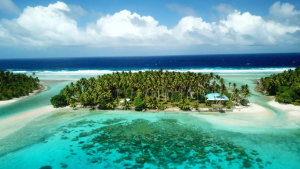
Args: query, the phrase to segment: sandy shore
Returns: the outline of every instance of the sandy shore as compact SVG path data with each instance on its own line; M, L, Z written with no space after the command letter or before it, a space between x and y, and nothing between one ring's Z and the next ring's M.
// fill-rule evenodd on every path
M196 111L183 112L175 108L169 109L169 113L171 111L181 113L186 113L197 118L200 120L205 120L212 124L215 128L239 132L244 132L245 130L254 131L259 128L267 128L274 127L272 119L277 114L257 104L252 103L247 107L237 107L231 112L222 113L216 112L194 112ZM40 116L45 115L57 110L72 110L70 107L60 108L59 109L55 108L51 105L44 107L26 112L11 116L6 118L0 119L0 139L1 139L25 126L29 122ZM283 105L273 101L268 104L279 109L286 111L290 120L300 120L300 107L295 106L291 105ZM284 119L283 123L287 122Z
M56 110L63 109L71 109L69 108L58 108L60 109L55 108L54 109L52 105L48 105L50 106L47 106L26 112L10 116L9 117L0 119L0 139L1 139L11 134L25 126L27 123L31 121L40 116L49 114L54 111Z
M194 114L192 115L200 119L203 119L207 121L212 124L215 128L239 132L243 132L246 130L255 130L259 127L266 127L267 123L265 122L267 121L275 115L272 112L265 108L259 105L252 103L247 107L238 107L233 110L233 112L220 113L216 112L209 113L203 112L205 113Z
M27 96L23 96L18 98L14 98L10 100L0 101L0 106L8 105L9 104L25 99L29 98L33 96L34 96L39 93L47 90L47 86L45 86L43 82L41 82L40 89L36 90L34 90L31 94L30 92Z
M300 106L295 106L291 104L283 104L276 102L274 101L276 100L271 100L273 101L268 102L269 105L281 110L282 110L286 112L288 117L288 120L294 121L295 120L300 120Z

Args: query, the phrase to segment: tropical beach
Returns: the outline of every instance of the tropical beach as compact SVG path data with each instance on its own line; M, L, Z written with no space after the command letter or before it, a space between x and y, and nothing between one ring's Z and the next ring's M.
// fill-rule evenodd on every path
M206 1L192 0L188 1L134 0L94 1L66 0L49 0L45 1L29 0L0 0L0 169L103 169L192 169L196 168L219 169L299 169L300 163L300 18L299 0L269 1L256 0Z

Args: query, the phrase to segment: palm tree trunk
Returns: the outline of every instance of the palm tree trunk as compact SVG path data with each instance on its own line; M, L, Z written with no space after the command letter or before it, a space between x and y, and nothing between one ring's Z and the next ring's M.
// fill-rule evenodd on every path
M145 97L146 97L148 92L148 88L147 88L145 93Z
M182 89L180 90L181 92L181 101L182 99Z
M197 106L199 104L198 101L198 97L199 93L197 91Z

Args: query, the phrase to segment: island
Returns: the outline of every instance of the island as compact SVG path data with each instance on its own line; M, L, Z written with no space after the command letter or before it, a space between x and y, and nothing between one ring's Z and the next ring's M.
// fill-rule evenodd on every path
M26 74L15 74L11 72L7 71L4 71L0 70L0 101L5 101L10 100L14 98L18 98L23 96L27 96L30 93L41 88L38 77L27 76Z
M142 110L149 109L154 109L163 110L168 107L176 107L182 110L187 110L203 108L231 108L237 105L247 105L250 94L250 90L247 84L238 88L236 84L226 83L224 79L219 76L212 73L207 74L188 72L184 73L178 72L172 72L161 70L140 71L136 73L130 72L115 72L111 74L100 75L96 78L92 77L88 79L82 78L75 83L72 82L61 90L59 94L51 98L51 103L54 107L58 107L70 105L72 108L76 109L78 104L84 107L88 107L102 109L111 109L120 108L125 110L130 109Z
M300 67L296 67L295 70L290 69L281 73L277 74L274 74L269 77L261 78L258 82L257 91L258 91L266 95L273 96L275 96L275 101L280 103L291 104L299 106L300 104Z

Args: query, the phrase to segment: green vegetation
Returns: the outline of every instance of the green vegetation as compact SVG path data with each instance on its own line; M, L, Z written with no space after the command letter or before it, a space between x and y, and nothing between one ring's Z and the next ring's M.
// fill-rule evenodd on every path
M68 105L66 99L67 98L63 95L57 95L51 98L51 104L55 107L59 107ZM70 104L75 107L74 102L71 101Z
M35 90L39 88L39 80L38 78L34 78L31 76L28 77L26 74L14 74L11 72L5 72L1 70L0 71L0 100L7 100L27 95Z
M236 104L240 104L249 97L250 93L248 85L241 86L241 89L237 89L236 84L233 84L233 88L229 88L225 86L225 80L219 76L212 73L208 74L196 73L189 72L185 73L164 71L161 69L158 71L150 71L134 73L130 72L117 72L100 76L96 78L93 77L89 79L82 78L74 84L72 83L61 90L60 94L66 97L66 103L74 106L74 102L79 103L84 106L90 106L102 109L113 108L120 105L124 106L124 109L130 109L131 105L137 108L143 108L164 109L168 106L180 107L183 110L188 110L192 107L197 109L198 108L209 107L213 104L217 104L221 106L233 107ZM229 105L223 104L219 101L212 103L207 103L205 97L206 94L216 92L224 94L233 101ZM129 102L124 98L130 98ZM53 104L55 107L60 104ZM124 100L122 104L119 102Z
M284 73L274 74L269 77L263 78L261 78L257 88L257 90L264 93L268 95L275 95L276 97L275 101L282 103L291 103L295 105L300 105L300 67L298 67L294 70L290 70L282 72Z
M143 108L147 105L146 104L140 97L136 97L134 100L134 106L137 108Z

